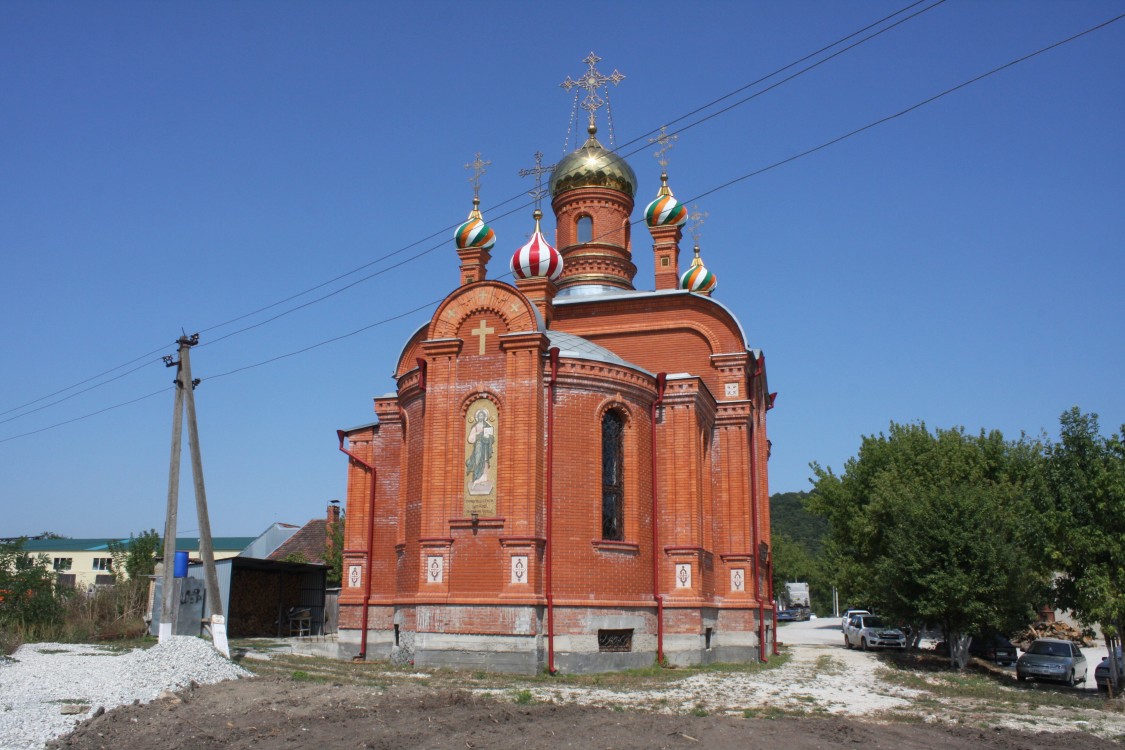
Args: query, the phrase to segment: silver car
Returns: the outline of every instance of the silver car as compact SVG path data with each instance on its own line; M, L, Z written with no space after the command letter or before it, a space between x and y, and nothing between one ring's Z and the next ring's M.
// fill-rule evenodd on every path
M1018 680L1023 681L1029 678L1050 680L1062 682L1069 686L1086 681L1088 668L1086 660L1076 644L1066 640L1052 639L1037 639L1017 661L1016 672Z

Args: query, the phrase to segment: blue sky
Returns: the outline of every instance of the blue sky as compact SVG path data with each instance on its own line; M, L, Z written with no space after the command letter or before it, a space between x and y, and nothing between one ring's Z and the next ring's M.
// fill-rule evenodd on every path
M345 493L345 457L336 450L335 429L373 421L371 398L394 389L390 376L401 346L431 307L294 357L222 377L215 376L315 344L443 298L459 280L450 231L472 207L466 164L478 150L492 163L481 182L482 209L499 237L489 271L497 277L533 227L519 170L562 155L573 101L557 84L582 73L591 49L627 77L611 94L614 140L622 145L712 101L908 5L898 2L567 3L139 3L5 2L0 8L0 414L0 537L52 530L70 536L113 536L163 526L171 427L171 372L158 362L182 330L203 333L193 357L204 464L214 534L251 536L275 521L304 523ZM1125 21L1118 22L816 153L701 198L703 258L720 279L716 296L740 317L752 346L766 351L771 389L780 393L770 421L772 491L807 490L810 460L839 469L866 435L897 421L1056 434L1058 414L1073 405L1099 413L1106 433L1125 422L1122 279L1125 275ZM916 104L962 82L1125 12L1125 2L948 1L783 85L683 132L670 155L671 187L684 201ZM150 352L134 373L29 414L79 389L15 408ZM434 238L317 291L228 326L214 326L300 292L437 233ZM628 158L641 182L634 218L658 189L659 165L646 146ZM385 271L327 299L220 342L215 339L377 271ZM652 288L652 263L646 231L634 232L638 288ZM196 530L186 452L179 533ZM163 389L159 395L64 426L16 437Z

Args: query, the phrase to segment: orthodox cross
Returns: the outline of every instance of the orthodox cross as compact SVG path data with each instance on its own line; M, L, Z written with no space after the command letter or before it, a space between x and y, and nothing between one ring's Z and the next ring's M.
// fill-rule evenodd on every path
M464 165L464 168L472 170L472 175L469 179L474 191L474 199L479 199L480 177L487 172L486 167L492 164L490 160L481 160L481 153L477 151L474 161Z
M597 93L597 89L603 87L608 83L612 83L616 86L626 77L615 69L609 76L605 76L596 69L595 65L601 58L591 52L583 61L588 65L588 71L578 80L574 80L569 77L559 85L569 92L572 88L577 87L585 89L587 93L580 106L589 112L590 122L594 123L596 111L607 103Z
M520 169L518 175L522 177L530 176L534 176L536 185L534 190L528 192L528 195L532 197L538 210L541 200L548 192L542 188L542 181L543 175L548 174L554 169L557 164L546 166L542 165L543 154L540 150L534 154L535 162L535 168Z
M700 211L698 204L694 204L688 218L692 225L690 231L693 237L695 244L699 244L701 233L700 229L709 213Z
M486 320L482 319L478 328L476 329L470 330L470 334L479 337L479 349L478 353L481 355L485 354L486 340L488 334L495 333L495 329L488 326Z
M660 131L660 135L654 138L649 138L647 142L661 145L654 153L662 170L666 170L668 162L666 154L673 146L675 141L678 140L678 134L666 134L666 126L661 126Z

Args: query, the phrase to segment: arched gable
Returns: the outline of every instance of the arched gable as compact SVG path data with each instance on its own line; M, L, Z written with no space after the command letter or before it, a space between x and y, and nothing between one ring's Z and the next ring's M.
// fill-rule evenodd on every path
M456 338L464 322L473 316L483 313L493 313L503 322L507 333L541 331L543 327L536 309L520 292L509 285L494 281L483 281L460 288L447 297L438 308L432 319L427 332L427 339L441 339Z

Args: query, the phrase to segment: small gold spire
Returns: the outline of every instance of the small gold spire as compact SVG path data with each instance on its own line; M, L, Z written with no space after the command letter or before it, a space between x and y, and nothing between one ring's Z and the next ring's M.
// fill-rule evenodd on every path
M537 207L533 213L533 217L535 221L535 233L541 233L540 226L540 221L543 215L542 211Z
M658 197L671 197L674 196L667 183L668 177L666 172L661 172L661 186L658 192Z
M468 215L468 219L477 219L483 221L483 217L479 209L480 200L479 197L474 196L473 201L473 208Z
M694 257L691 264L689 268L694 268L702 265L700 254L700 248L698 244L694 245Z

